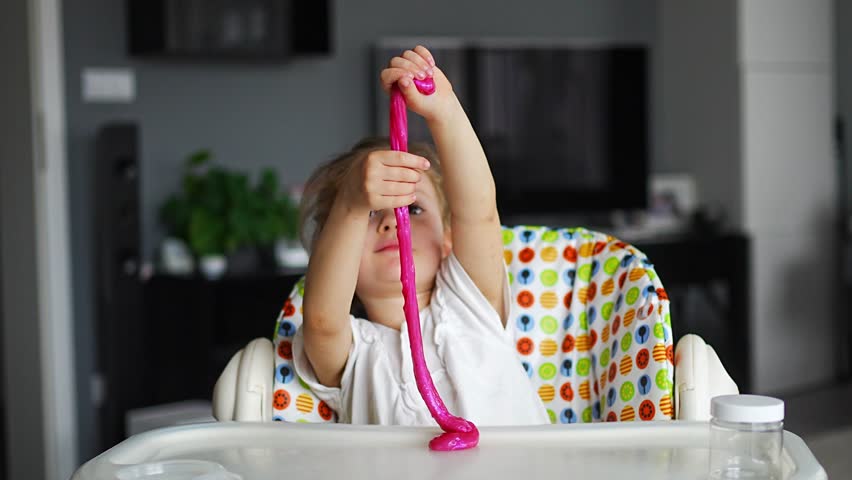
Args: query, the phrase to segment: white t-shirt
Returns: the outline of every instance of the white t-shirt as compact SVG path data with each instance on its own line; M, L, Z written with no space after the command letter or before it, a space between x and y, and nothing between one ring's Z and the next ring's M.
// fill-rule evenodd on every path
M425 359L438 393L451 413L465 418L479 425L526 425L551 423L544 407L516 355L512 335L503 328L499 315L473 282L453 253L440 264L430 304L420 311L421 327ZM407 326L404 321L400 331L351 316L353 342L339 388L330 388L319 383L304 352L303 333L300 327L293 341L294 365L297 373L318 397L335 410L340 423L394 425L436 425L418 391L414 376ZM504 311L509 312L508 285L504 294Z

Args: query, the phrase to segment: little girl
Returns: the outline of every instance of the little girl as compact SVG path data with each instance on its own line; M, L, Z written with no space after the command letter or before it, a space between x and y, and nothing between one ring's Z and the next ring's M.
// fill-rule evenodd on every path
M393 58L381 74L381 86L387 91L397 82L410 109L424 117L434 139L438 155L425 146L413 145L410 153L390 151L386 140L363 141L348 153L319 168L307 183L302 203L303 237L306 222L313 223L313 233L306 240L312 251L305 284L303 323L293 341L295 370L317 396L335 410L341 423L396 425L436 425L418 391L414 377L401 289L395 207L408 207L411 220L412 247L416 271L416 288L426 362L436 387L449 411L481 425L549 424L547 413L517 358L511 336L505 329L509 308L508 278L503 260L501 229L495 198L495 185L483 150L449 82L425 47L419 46ZM437 91L428 97L419 93L411 80L433 76Z

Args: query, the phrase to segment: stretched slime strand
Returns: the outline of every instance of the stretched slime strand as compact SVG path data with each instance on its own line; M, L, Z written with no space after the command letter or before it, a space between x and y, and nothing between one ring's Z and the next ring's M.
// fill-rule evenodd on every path
M402 290L404 298L404 310L408 332L415 378L418 389L432 416L445 433L431 440L428 447L432 450L441 451L463 450L475 447L479 440L479 431L473 423L463 418L452 415L448 410L437 392L425 362L422 343L419 313L415 284L415 269L412 252L408 207L395 208L401 269ZM397 85L391 88L390 125L390 142L392 150L407 152L407 116L405 100ZM424 80L414 79L414 84L422 94L431 95L435 90L434 79L428 78Z

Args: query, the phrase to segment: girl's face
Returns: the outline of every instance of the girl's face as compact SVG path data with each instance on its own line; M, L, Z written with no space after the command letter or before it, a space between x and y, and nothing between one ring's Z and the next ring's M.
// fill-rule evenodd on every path
M401 296L399 247L397 237L397 224L395 215L392 209L371 212L365 244L361 259L356 289L356 293L360 299L379 297ZM434 284L439 264L451 251L451 238L449 229L444 229L440 207L434 186L428 176L423 176L428 180L419 182L416 188L416 201L409 207L413 256L415 264L417 292L430 291Z

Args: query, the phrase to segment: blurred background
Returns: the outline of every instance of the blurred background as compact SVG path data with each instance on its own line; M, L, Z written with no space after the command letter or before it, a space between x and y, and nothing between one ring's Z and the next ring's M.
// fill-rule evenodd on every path
M640 247L654 263L671 298L675 336L697 332L715 348L742 391L775 395L787 400L787 428L804 437L832 476L852 468L840 450L852 440L850 335L849 298L852 287L852 180L845 134L852 110L852 6L839 0L609 0L511 1L167 0L4 0L0 6L0 331L2 354L0 465L7 478L67 478L78 465L131 435L155 427L209 419L212 386L230 356L255 336L270 336L280 307L308 260L296 237L296 204L309 172L367 135L387 133L387 100L377 86L378 73L388 59L421 42L430 48L454 85L487 151L496 179L502 223L583 226L611 233ZM423 122L411 118L411 138L429 141Z

